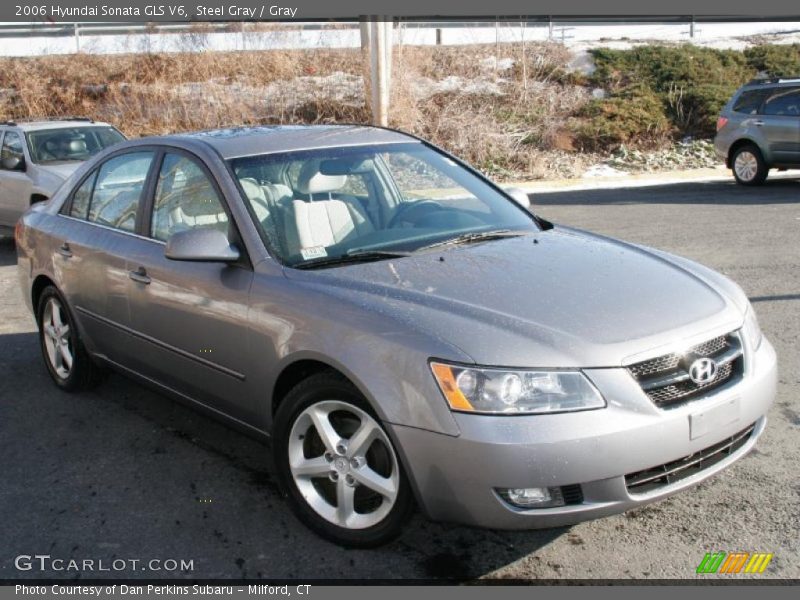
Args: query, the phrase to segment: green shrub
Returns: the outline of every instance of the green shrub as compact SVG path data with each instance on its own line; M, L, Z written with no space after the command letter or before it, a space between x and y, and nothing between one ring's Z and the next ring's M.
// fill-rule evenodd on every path
M800 43L790 45L760 45L745 50L744 55L753 70L772 76L800 76Z
M593 151L613 149L623 145L653 145L663 140L670 135L672 127L665 113L664 104L659 97L646 86L639 85L621 89L614 97L592 101L579 111L572 123L571 128L576 137L576 144L584 150Z
M670 47L645 45L626 50L599 48L591 51L596 68L590 83L607 90L607 99L593 102L589 110L595 112L588 121L578 119L577 129L583 132L597 131L596 144L606 141L612 147L619 144L647 140L653 131L663 134L655 101L661 101L662 112L669 121L675 134L710 137L714 134L716 120L721 109L737 88L759 74L774 76L800 75L800 45L760 45L741 51L704 48L688 45ZM630 95L632 86L642 90L632 100ZM605 125L601 124L602 117L611 120Z

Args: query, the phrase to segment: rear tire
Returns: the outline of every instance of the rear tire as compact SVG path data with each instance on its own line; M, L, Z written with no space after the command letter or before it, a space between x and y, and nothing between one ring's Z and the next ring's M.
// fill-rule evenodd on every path
M42 292L38 302L37 317L40 345L45 364L55 384L64 391L73 392L88 389L96 385L100 378L101 370L93 363L80 339L75 322L64 299L54 286L47 286Z
M273 455L278 478L293 510L300 520L319 535L342 546L367 548L382 545L399 535L413 507L412 493L391 440L363 396L348 380L334 372L321 372L301 382L288 393L277 411L273 429Z
M769 170L758 147L751 144L747 144L738 148L734 153L731 160L731 166L732 172L737 183L748 186L754 186L763 184L767 177Z

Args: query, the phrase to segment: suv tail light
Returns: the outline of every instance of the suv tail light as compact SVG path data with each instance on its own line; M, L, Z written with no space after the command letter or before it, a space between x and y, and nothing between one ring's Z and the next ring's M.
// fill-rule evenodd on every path
M721 116L717 119L716 130L718 132L727 124L728 120L728 118Z

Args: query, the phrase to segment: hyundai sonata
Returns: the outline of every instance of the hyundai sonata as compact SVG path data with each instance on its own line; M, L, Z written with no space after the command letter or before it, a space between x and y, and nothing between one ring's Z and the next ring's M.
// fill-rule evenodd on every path
M493 528L533 528L563 525L619 512L660 499L708 478L747 454L763 431L776 386L776 358L743 291L729 279L694 262L651 249L552 224L532 213L524 192L505 191L456 158L419 139L392 130L354 126L278 127L228 129L124 142L81 165L49 203L32 207L18 224L16 234L22 290L38 321L43 359L57 387L73 392L93 383L100 367L111 367L271 442L276 472L295 513L316 532L341 544L370 547L398 534L415 504L430 518Z

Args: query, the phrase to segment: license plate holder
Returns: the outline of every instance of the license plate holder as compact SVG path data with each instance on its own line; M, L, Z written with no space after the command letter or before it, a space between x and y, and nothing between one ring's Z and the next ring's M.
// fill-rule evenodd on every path
M690 439L693 440L701 437L712 431L740 420L740 409L741 401L739 397L734 397L705 410L689 415L690 433Z

